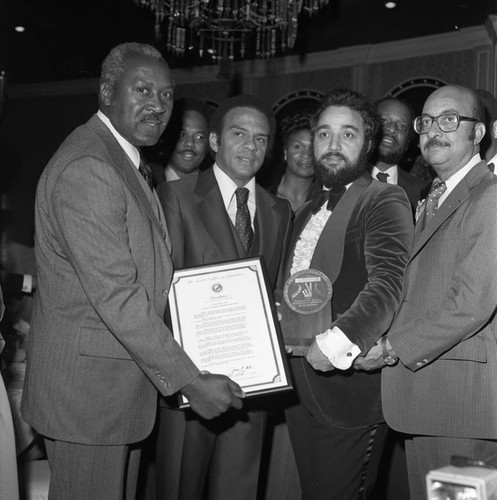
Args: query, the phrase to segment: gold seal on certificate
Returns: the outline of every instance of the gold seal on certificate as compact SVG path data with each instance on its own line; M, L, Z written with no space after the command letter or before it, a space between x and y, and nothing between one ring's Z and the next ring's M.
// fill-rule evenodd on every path
M285 284L283 291L283 296L286 303L292 310L300 314L311 314L319 311L325 307L332 297L332 284L328 277L320 271L315 269L306 269L297 272L290 277Z

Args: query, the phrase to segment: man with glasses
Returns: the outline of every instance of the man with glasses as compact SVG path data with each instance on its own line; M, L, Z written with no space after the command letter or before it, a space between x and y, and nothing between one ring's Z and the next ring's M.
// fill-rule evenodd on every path
M450 464L452 455L460 455L497 466L497 343L495 311L497 304L497 261L494 254L497 243L497 227L494 217L497 200L497 178L493 176L479 154L480 144L485 132L483 107L474 91L460 86L445 86L431 94L424 105L422 116L415 118L414 127L420 138L420 147L423 157L438 173L430 192L418 214L413 251L406 269L402 304L387 335L386 350L401 361L394 366L384 367L382 374L382 399L384 415L388 424L394 429L407 434L406 451L412 500L426 499L425 476L429 471Z

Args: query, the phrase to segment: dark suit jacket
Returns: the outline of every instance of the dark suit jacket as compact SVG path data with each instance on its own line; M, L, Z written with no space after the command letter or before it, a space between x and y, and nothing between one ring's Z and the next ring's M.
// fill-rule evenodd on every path
M407 195L409 199L413 212L414 213L418 204L420 200L425 198L430 188L430 183L427 183L415 177L402 169L398 166L398 185L403 188Z
M139 441L150 433L156 416L157 390L166 395L173 394L196 377L198 370L174 339L162 320L173 270L160 206L113 135L97 116L93 116L86 124L76 129L63 143L44 170L37 187L35 244L39 285L35 303L29 340L27 369L22 407L23 417L42 435L55 439L86 444L122 444Z
M233 226L226 211L220 191L212 169L211 168L195 176L170 183L164 182L158 187L158 194L164 210L172 241L172 258L176 268L181 268L236 259L248 256L240 254L240 244L237 244ZM262 255L265 260L270 284L274 288L284 249L290 234L291 209L288 202L275 197L257 185L256 190L256 206L254 239L250 256Z
M423 232L417 226L413 251L406 270L402 305L387 335L401 362L396 367L388 367L383 370L382 395L385 418L390 426L402 432L425 435L489 439L497 439L497 392L494 384L497 379L497 322L495 314L497 303L497 260L494 255L497 244L497 226L494 222L497 203L497 178L489 170L485 162L481 162L472 168L449 195Z
M309 334L317 334L333 326L339 327L352 342L359 346L363 355L389 329L395 311L400 302L403 274L413 240L413 225L410 207L405 193L397 186L373 181L369 174L365 174L348 189L334 210L323 230L317 244L309 267L321 271L330 278L336 276L331 303L320 313L325 317L331 317L329 306L332 310L332 323L325 325L321 331L310 331ZM305 388L312 393L323 414L338 426L348 428L366 426L383 420L380 401L380 372L362 372L353 370L325 372L316 371L305 362ZM363 190L350 212L343 247L338 246L336 240L337 227L342 223L338 218L340 205L358 189ZM296 218L287 262L285 276L289 277L295 244L311 215L310 204Z

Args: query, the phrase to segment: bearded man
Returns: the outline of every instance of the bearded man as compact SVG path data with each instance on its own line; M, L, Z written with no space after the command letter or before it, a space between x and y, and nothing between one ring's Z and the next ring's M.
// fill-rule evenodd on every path
M366 498L373 487L387 430L380 404L380 368L396 360L383 356L381 339L389 327L400 300L404 270L413 241L413 227L411 209L405 192L397 186L373 181L366 158L380 124L374 104L367 98L351 90L337 89L324 96L313 122L313 150L316 176L323 188L302 210L296 218L282 281L281 322L287 350L291 352L290 364L299 402L285 411L299 472L304 499L315 500L337 498L342 500ZM368 366L360 358L369 351ZM377 369L371 373L357 368Z

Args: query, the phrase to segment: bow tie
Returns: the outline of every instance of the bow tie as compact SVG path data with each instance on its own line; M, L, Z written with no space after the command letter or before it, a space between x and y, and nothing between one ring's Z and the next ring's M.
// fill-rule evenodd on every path
M327 200L327 210L332 211L335 207L342 196L346 190L345 186L335 186L328 190L316 191L313 195L311 202L311 209L313 214L316 214Z

